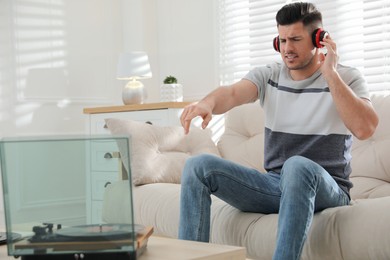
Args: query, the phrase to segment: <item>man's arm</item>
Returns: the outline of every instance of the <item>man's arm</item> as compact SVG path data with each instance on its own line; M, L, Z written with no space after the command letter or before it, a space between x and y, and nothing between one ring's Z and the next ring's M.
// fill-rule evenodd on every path
M185 107L180 118L181 122L186 134L188 133L192 119L198 116L202 117L203 121L202 128L206 128L211 119L213 114L222 114L226 112L234 107L242 104L251 102L255 101L258 97L258 92L257 88L255 84L248 80L243 79L229 86L225 87L219 87L213 91L200 101Z
M370 101L356 96L349 86L343 81L336 70L337 62L337 58L336 45L330 37L326 38L323 43L327 48L328 52L326 57L323 62L321 69L324 77L327 82L338 112L346 127L351 131L353 135L362 140L369 138L374 133L379 121L378 117Z

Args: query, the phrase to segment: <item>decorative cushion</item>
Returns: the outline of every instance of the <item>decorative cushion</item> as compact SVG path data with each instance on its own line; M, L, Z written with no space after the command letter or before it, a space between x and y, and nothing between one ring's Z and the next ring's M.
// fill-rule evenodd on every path
M107 127L113 135L126 135L131 136L130 146L131 166L131 173L133 184L138 185L161 182L168 183L180 183L182 172L186 159L193 155L204 153L213 154L219 156L219 152L211 138L211 131L193 127L187 136L182 127L176 126L162 127L130 120L124 120L111 118L105 120ZM124 161L128 158L122 158Z

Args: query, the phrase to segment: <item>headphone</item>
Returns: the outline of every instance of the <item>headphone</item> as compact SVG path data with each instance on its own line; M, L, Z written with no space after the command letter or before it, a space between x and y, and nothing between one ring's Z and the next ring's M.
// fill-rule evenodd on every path
M313 45L317 48L320 48L325 47L319 43L328 35L328 32L324 30L321 28L316 28L312 34L312 41ZM274 51L280 52L280 43L279 36L278 36L273 39L273 48L276 50Z

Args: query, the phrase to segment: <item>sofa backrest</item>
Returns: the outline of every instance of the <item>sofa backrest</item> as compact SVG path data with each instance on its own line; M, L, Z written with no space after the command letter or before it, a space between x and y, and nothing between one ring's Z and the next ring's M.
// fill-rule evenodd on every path
M352 150L352 170L351 179L355 186L351 191L352 199L374 197L390 196L390 92L381 91L371 93L371 100L380 118L380 122L376 131L373 136L366 140L362 141L355 138ZM220 153L222 157L259 170L264 171L263 165L264 151L264 117L262 109L257 101L251 104L247 104L234 108L225 115L225 132L221 137L217 145Z
M256 103L247 104L236 107L225 114L225 130L217 144L218 149L222 157L249 167L255 168L261 171L264 171L263 165L264 159L264 115L259 103L260 102L254 102Z
M355 137L352 149L352 170L351 179L354 184L354 187L351 191L351 196L356 199L359 198L372 198L377 197L390 196L390 92L373 92L370 98L375 109L379 116L379 124L373 136L366 140L359 140Z

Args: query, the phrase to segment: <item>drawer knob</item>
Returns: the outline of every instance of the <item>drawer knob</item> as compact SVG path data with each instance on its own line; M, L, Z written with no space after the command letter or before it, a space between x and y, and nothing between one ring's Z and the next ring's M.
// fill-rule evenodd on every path
M107 152L104 154L104 158L107 159L117 158L121 158L121 156L119 152L111 152L113 153L109 152Z
M105 188L112 183L110 182L106 182L104 186L104 188Z
M104 154L104 158L107 159L112 159L113 157L114 156L110 153L108 152Z

